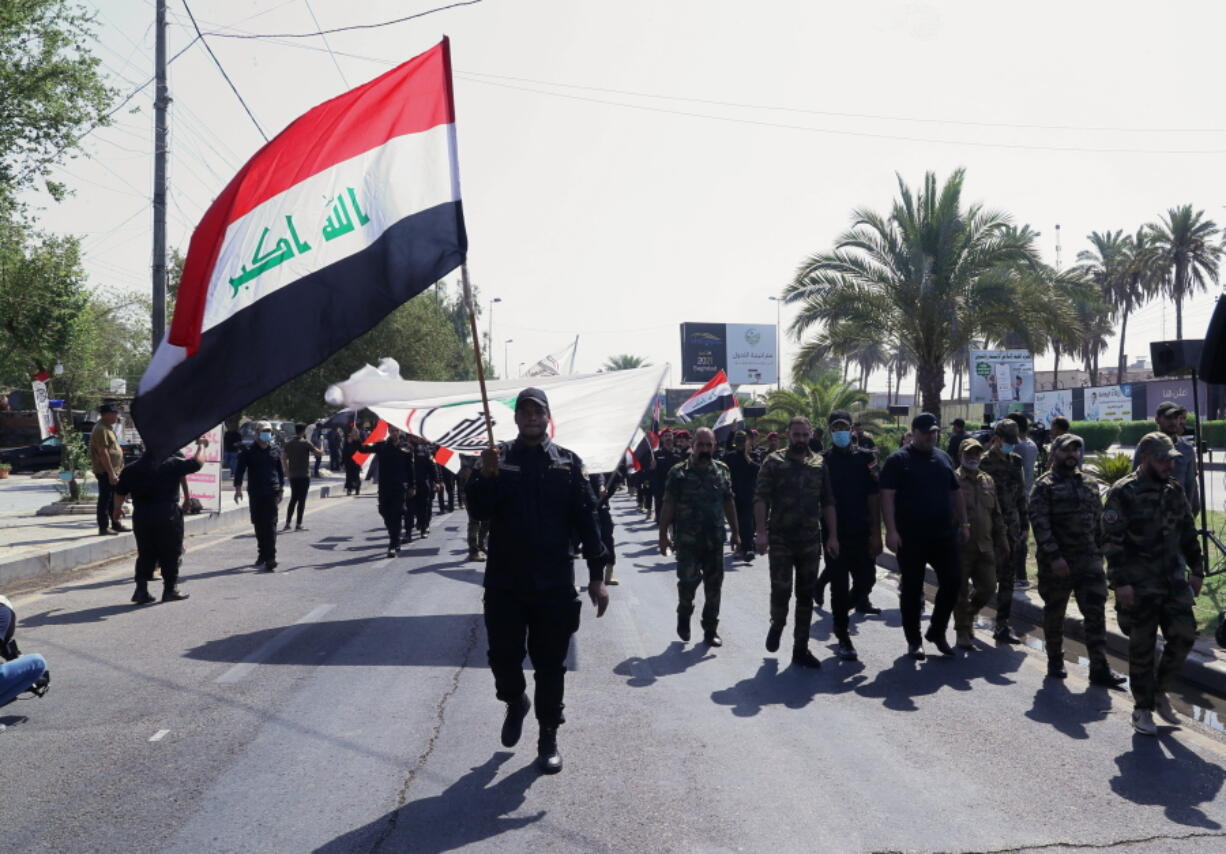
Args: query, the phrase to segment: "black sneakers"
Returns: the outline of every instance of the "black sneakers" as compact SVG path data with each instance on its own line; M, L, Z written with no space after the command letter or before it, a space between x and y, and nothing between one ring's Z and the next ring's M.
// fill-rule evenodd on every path
M784 626L775 624L772 624L768 632L765 645L768 652L774 653L778 651Z

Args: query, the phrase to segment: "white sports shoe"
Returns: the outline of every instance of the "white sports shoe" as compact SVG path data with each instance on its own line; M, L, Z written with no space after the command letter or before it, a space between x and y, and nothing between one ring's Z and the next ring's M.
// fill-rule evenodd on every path
M1132 713L1132 726L1138 733L1151 736L1157 735L1157 728L1153 720L1151 710L1137 709Z
M1155 699L1155 711L1162 720L1168 724L1178 726L1180 722L1180 720L1172 705L1168 696L1164 693L1159 693Z

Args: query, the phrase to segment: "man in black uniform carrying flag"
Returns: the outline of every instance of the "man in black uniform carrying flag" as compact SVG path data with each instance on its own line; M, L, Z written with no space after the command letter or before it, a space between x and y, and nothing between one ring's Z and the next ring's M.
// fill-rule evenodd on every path
M523 721L532 705L527 695L522 663L526 651L534 668L536 716L539 724L538 765L546 774L561 771L562 759L557 746L557 727L563 723L564 664L571 636L579 627L581 604L576 588L571 550L572 534L580 538L589 572L589 597L602 617L609 600L603 577L605 558L595 514L595 497L584 474L582 461L573 453L548 439L549 405L544 391L529 387L518 394L514 415L519 434L515 441L482 452L480 470L467 484L467 501L472 518L490 523L488 558L485 574L484 617L489 642L488 659L494 675L497 697L508 705L501 736L504 747L518 743Z

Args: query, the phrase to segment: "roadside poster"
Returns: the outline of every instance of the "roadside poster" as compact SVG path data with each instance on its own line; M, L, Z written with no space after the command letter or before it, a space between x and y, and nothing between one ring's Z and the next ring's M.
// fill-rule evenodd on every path
M970 394L972 403L988 403L1025 404L1035 402L1033 355L1028 350L969 350L970 376Z
M210 444L204 450L204 465L200 471L187 476L190 497L199 500L205 512L216 513L221 512L222 486L221 462L223 453L222 444L224 425L218 425L203 434ZM182 454L187 458L195 457L195 441L182 448Z
M1131 385L1125 385L1086 388L1084 394L1085 421L1132 421L1132 402Z
M46 383L35 379L32 384L33 393L40 431L40 440L51 436L53 423L50 408Z
M682 383L704 384L723 369L731 385L764 385L776 383L778 378L778 354L777 327L772 324L683 323L681 327Z
M1071 388L1051 391L1036 392L1034 396L1034 419L1049 429L1053 419L1061 416L1073 421L1073 396Z

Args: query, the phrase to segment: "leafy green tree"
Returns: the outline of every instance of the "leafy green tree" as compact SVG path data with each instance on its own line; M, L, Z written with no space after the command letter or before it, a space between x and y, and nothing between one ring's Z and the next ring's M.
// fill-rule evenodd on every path
M89 51L95 30L94 16L86 7L64 0L5 0L0 5L0 129L0 200L12 199L17 192L48 174L50 167L76 150L81 137L87 130L106 121L106 112L116 93L105 85L99 72L100 60ZM65 188L49 181L47 186L53 196L61 196Z
M627 354L622 354L609 357L601 368L607 372L633 369L652 366L644 357Z
M1217 284L1222 248L1216 243L1220 230L1213 221L1205 218L1203 211L1194 211L1191 203L1170 209L1159 221L1146 225L1152 236L1153 251L1157 254L1159 269L1165 273L1166 292L1176 303L1176 337L1183 339L1182 318L1182 302L1196 291L1204 291L1210 282Z
M89 299L85 286L86 275L81 265L78 241L74 238L41 234L28 225L9 218L6 225L0 225L0 382L23 386L39 370L51 370L66 354L81 332Z
M894 340L914 355L924 410L939 414L946 367L973 337L1001 337L1016 329L1023 310L1034 324L1047 324L1053 312L1071 321L1071 307L1061 303L1039 265L1032 230L1014 227L1006 213L962 204L963 170L957 170L939 187L935 174L928 173L917 193L898 177L899 197L887 216L865 209L853 211L851 228L837 239L833 251L818 253L805 260L784 292L786 301L801 306L791 331L798 336L817 326L848 321L864 329L878 329L877 338ZM1040 301L1038 305L1022 306L1021 298Z

